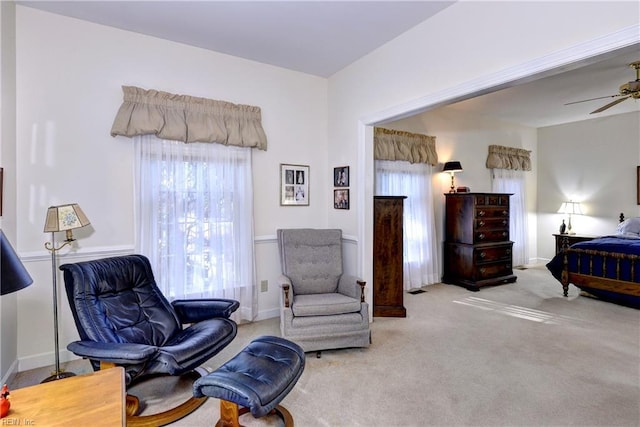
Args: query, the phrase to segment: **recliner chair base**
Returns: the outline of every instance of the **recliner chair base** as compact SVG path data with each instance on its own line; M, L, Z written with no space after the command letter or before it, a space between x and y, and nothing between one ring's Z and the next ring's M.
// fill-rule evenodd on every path
M148 415L129 415L129 398L138 399L134 396L127 395L127 427L158 427L170 424L190 414L204 404L208 398L206 397L198 398L192 397L181 404L169 410L160 413Z
M133 395L127 394L126 401L127 427L158 427L170 424L192 413L208 400L208 396L196 397L192 396L182 403L170 409L159 413L147 415L137 415L140 408L140 403L139 398ZM193 377L194 381L210 373L205 368L197 368L189 373Z

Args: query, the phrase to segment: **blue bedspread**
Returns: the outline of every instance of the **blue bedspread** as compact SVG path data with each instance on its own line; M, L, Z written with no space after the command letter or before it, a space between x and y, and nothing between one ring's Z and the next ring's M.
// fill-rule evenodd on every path
M580 242L571 246L574 248L588 249L602 251L617 253L640 255L640 238L635 237L615 236L605 236L588 241Z
M640 283L640 260L632 261L628 259L617 259L613 257L607 257L605 263L602 256L590 256L569 251L567 260L569 272L596 277L602 277L629 282ZM597 239L576 243L570 247L576 249L600 251L609 253L628 254L640 256L640 239L636 237L614 236L606 236ZM640 306L640 298L628 295L622 295L614 292L600 290L581 285L581 289L607 300L637 307ZM555 278L560 282L563 268L564 255L561 251L546 266Z

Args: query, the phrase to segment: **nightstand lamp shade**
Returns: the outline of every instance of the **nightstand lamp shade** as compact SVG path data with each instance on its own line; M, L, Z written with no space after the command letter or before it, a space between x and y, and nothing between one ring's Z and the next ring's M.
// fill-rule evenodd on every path
M443 168L443 172L449 172L451 176L451 182L450 193L454 193L455 191L454 178L454 173L463 171L461 164L459 161L451 161L445 163Z
M560 209L559 207L558 213L567 214L568 216L567 230L568 234L575 234L575 231L572 231L571 219L571 215L582 215L583 213L579 202L568 201L562 203Z
M33 280L24 266L2 230L0 230L0 295L4 295L12 293L27 287L33 283Z

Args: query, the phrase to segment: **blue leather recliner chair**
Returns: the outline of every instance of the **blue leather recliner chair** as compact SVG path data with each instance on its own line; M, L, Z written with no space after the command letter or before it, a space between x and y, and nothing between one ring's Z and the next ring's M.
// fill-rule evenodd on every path
M157 287L149 260L141 255L128 255L84 262L65 264L59 267L64 273L65 288L80 340L71 343L66 347L76 355L89 359L94 369L116 366L124 367L127 386L146 376L161 374L180 375L192 371L227 346L236 336L238 325L228 317L238 308L238 301L221 299L176 300L169 303ZM177 407L159 414L135 418L139 403L136 397L127 395L128 426L138 423L161 425L169 423L183 417L197 408L205 399L192 398Z

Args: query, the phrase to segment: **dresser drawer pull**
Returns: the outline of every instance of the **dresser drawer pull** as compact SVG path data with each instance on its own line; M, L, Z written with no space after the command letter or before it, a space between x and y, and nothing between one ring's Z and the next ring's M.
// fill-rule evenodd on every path
M503 237L506 237L508 233L506 231L502 233Z
M482 275L484 275L486 271L486 269L484 268L480 268L479 271Z
M480 227L482 227L486 224L485 223L484 221L480 221L479 224Z
M478 235L478 239L481 240L482 240L486 237L484 233L482 233Z
M511 253L511 249L507 249L506 252L507 255L510 255Z
M482 211L478 211L477 215L480 217L482 217L486 215L486 212L481 210Z
M507 225L508 223L508 221L507 220L503 220L502 223L502 225Z
M483 259L486 257L486 253L483 251L484 252L480 252L479 255L480 258Z
M507 216L509 212L507 210L503 210L502 213L503 216Z

